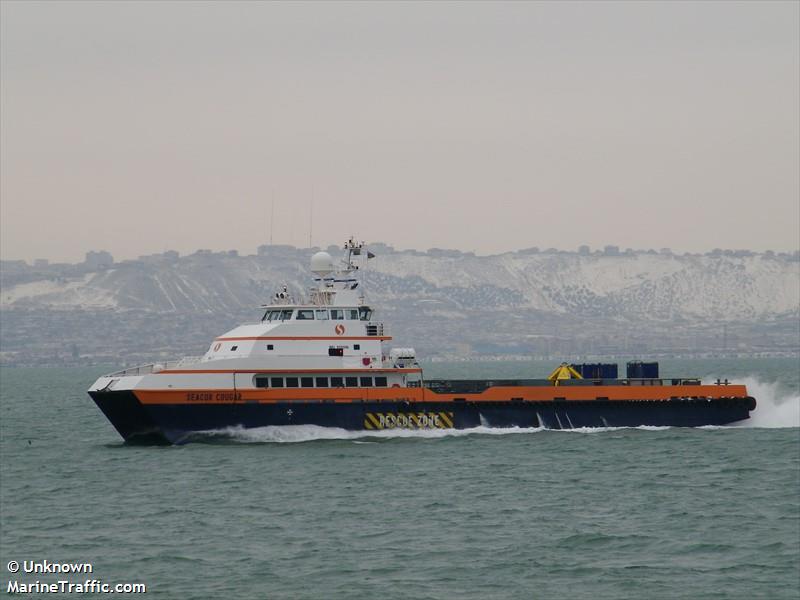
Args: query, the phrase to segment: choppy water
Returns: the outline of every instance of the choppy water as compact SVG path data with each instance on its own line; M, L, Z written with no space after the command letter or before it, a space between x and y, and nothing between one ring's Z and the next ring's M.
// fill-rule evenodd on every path
M583 431L495 430L357 433L306 427L221 432L201 443L165 448L126 447L84 392L100 369L3 369L0 374L0 583L4 592L9 581L85 581L87 575L8 574L8 560L90 561L95 571L89 576L109 583L144 582L150 597L171 598L726 598L797 598L800 592L800 400L797 361L728 361L662 362L665 374L746 379L760 406L749 424L737 428L587 430ZM436 364L427 366L427 376L539 376L553 365L528 363Z

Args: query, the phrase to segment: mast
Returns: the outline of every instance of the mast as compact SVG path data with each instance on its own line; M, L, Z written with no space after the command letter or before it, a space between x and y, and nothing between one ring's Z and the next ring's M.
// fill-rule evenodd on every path
M273 237L274 219L274 215L275 195L273 189L272 196L271 206L270 221L270 230L269 245L272 246L273 244Z

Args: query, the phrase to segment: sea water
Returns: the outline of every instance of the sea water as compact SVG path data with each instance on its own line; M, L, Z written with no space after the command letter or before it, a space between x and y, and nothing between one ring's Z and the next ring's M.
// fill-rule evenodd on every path
M662 375L743 380L760 403L750 422L726 428L620 428L555 431L536 429L354 432L306 426L219 431L200 442L176 447L126 446L84 391L104 369L1 369L0 380L0 585L68 583L146 584L146 597L169 598L594 598L797 598L800 593L800 388L797 359L662 361ZM427 377L542 377L552 363L512 362L425 364ZM44 563L90 565L91 573L24 572Z

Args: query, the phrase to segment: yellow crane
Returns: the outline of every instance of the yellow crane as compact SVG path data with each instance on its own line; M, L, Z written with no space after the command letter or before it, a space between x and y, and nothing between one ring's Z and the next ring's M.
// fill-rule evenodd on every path
M583 377L571 366L567 363L561 363L547 378L548 380L553 382L553 385L557 386L561 380L572 379L582 379Z

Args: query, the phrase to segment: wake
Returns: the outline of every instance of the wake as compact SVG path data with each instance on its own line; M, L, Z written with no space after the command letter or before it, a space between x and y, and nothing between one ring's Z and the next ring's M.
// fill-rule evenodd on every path
M741 380L747 387L749 395L755 398L757 403L756 409L750 413L750 419L734 424L733 427L758 428L795 428L800 427L800 390L794 390L788 393L776 382L765 382L752 375Z
M321 440L347 440L367 442L372 439L379 440L403 438L439 439L451 437L462 437L472 435L503 435L540 432L544 428L494 428L482 426L466 429L389 429L374 431L355 431L338 428L312 425L290 425L286 426L270 426L254 428L228 428L201 433L203 439L220 438L236 442L249 443L297 443Z
M409 438L414 439L432 439L457 438L475 435L498 436L532 434L545 432L567 434L597 434L626 430L653 431L664 431L672 428L661 426L616 427L585 427L565 429L552 429L540 427L514 427L500 428L484 426L462 429L389 429L373 431L356 431L312 425L291 425L289 426L270 426L255 428L247 428L237 427L201 432L192 436L191 441L247 443L298 443L325 440L353 441L355 443L374 443L385 440Z

